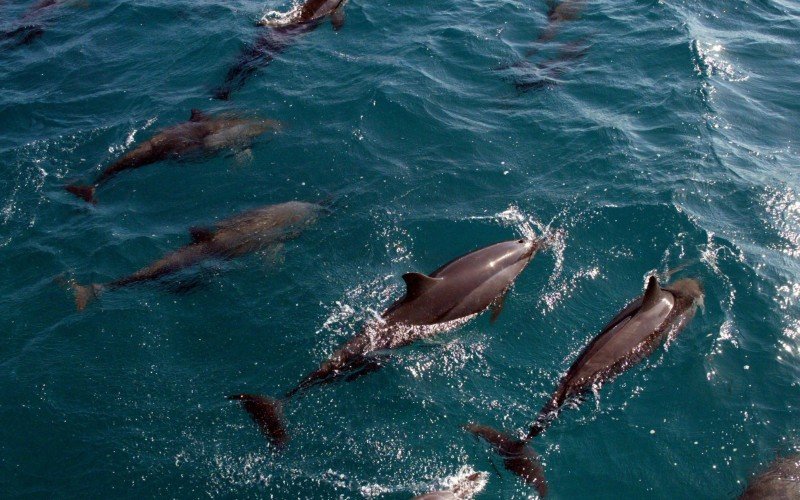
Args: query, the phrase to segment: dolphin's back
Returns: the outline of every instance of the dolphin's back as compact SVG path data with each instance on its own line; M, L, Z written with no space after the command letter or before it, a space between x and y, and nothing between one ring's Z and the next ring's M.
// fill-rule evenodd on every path
M390 322L399 322L411 325L421 325L448 322L483 311L507 289L529 262L529 255L521 259L521 251L527 251L522 245L536 245L536 243L523 240L513 240L499 243L474 251L448 262L429 275L433 283L419 294L412 297L408 294L385 312L383 317Z
M570 384L581 385L590 384L600 377L613 375L607 371L621 367L641 350L645 349L645 345L658 333L674 308L676 298L669 292L664 291L659 301L648 309L643 311L640 306L635 312L603 332L591 343L573 365L568 376Z

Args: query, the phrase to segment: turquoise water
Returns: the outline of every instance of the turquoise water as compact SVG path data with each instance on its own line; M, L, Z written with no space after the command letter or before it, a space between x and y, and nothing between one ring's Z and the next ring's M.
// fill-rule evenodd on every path
M346 26L335 33L328 23L303 36L226 103L209 99L243 46L260 32L252 25L266 10L288 11L288 2L163 2L69 2L38 13L44 33L26 46L0 48L0 319L0 489L4 496L343 497L409 498L469 469L489 473L482 498L523 498L535 493L506 471L487 447L459 428L472 420L519 432L528 426L582 346L630 299L641 293L646 275L686 265L678 276L696 276L706 284L705 309L675 342L561 418L532 444L542 456L552 498L731 498L774 453L800 449L797 432L800 343L800 193L797 152L800 101L800 7L788 0L588 2L578 18L563 23L551 42L532 45L547 26L545 2L465 1L348 2ZM240 408L223 397L235 391L281 394L402 293L402 272L431 270L470 249L533 232L555 237L555 248L538 255L516 283L496 324L482 316L455 330L401 350L385 369L355 382L316 388L286 407L292 446L276 456ZM80 314L56 277L100 283L129 273L188 241L187 229L263 204L336 197L336 210L276 255L254 255L224 264L188 294L146 285L106 294ZM249 154L225 154L200 161L168 162L121 175L99 192L100 204L91 207L62 190L64 183L86 179L159 129L186 120L191 108L277 119L285 123L282 133L254 143ZM509 80L520 68L497 72L535 47L531 67L578 47L586 54L562 61L550 85L520 93ZM31 3L0 5L1 29L12 29Z

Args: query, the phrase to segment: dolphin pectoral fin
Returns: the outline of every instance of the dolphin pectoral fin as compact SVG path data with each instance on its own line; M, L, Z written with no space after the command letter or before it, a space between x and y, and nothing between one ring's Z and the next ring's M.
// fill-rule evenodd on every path
M344 9L341 3L331 14L331 23L334 31L339 31L343 27L345 22L345 18Z
M192 109L190 115L190 121L192 122L196 122L205 121L209 119L208 115L202 111L197 109Z
M253 161L254 156L251 148L246 148L235 152L234 156L237 166L244 167L251 165Z
M289 436L285 426L282 404L280 400L263 396L251 394L236 394L227 396L227 400L239 401L244 409L258 426L263 435L279 449L284 448L289 441Z
M208 242L212 240L214 236L214 232L209 228L195 227L191 227L189 230L190 235L193 243L204 243Z
M491 311L490 324L495 323L502 311L504 306L504 302L507 294L507 292L505 292L497 298L490 306Z
M434 278L420 273L412 272L403 275L402 277L406 284L406 296L411 299L418 297L430 288L440 282L444 278Z

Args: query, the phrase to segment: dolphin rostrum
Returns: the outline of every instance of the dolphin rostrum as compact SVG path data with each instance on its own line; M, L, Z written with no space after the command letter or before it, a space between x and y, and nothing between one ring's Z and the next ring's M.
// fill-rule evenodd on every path
M258 26L268 27L268 31L258 37L255 43L245 48L238 61L227 73L224 84L214 91L214 97L223 100L228 100L232 92L243 87L247 79L251 76L261 67L266 66L290 45L295 37L312 31L317 28L326 17L330 16L334 30L338 31L344 24L344 5L347 0L307 0L303 4L297 7L279 19L263 19L259 21Z
M244 147L251 141L271 129L280 129L280 123L273 120L247 119L228 116L210 116L198 110L192 110L190 120L164 129L154 136L120 158L108 167L89 185L72 184L65 187L67 191L91 203L96 203L95 193L97 188L121 172L127 170L135 169L171 158L178 159L196 153L214 154L226 148Z
M71 287L75 294L76 308L80 311L103 291L161 279L210 259L231 259L276 245L297 237L307 227L316 221L323 207L314 203L293 201L284 203L257 208L219 222L212 228L192 228L190 232L192 241L177 250L167 254L160 259L128 276L103 284L82 285L72 282Z
M669 338L674 338L691 320L698 305L702 305L703 293L701 284L693 279L681 279L662 289L655 276L650 276L644 295L634 300L612 319L605 327L582 351L561 380L550 400L544 405L527 435L524 439L518 439L485 426L473 424L465 426L467 430L489 442L502 457L507 468L537 488L543 497L546 492L546 486L535 452L526 444L544 430L558 415L566 402L581 397L634 366L652 353Z
M349 382L380 368L387 351L403 347L417 340L433 336L441 330L433 325L453 325L455 321L473 316L491 307L493 321L500 313L505 295L513 283L544 243L527 239L520 239L493 244L454 259L430 274L410 273L403 275L406 286L406 294L383 312L379 322L366 325L360 333L345 343L315 370L304 378L283 397L287 400L300 391L344 377ZM267 438L278 446L286 444L287 436L281 417L282 400L250 394L235 394L227 398L240 401Z
M765 471L750 480L745 490L738 500L783 500L800 498L800 453L789 456L776 458Z

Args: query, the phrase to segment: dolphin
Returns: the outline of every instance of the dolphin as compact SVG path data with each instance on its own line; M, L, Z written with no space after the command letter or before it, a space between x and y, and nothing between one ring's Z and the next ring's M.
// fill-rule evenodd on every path
M193 153L214 154L223 149L246 146L250 141L271 129L280 129L280 123L273 120L260 120L246 119L227 116L210 116L196 109L191 111L190 120L162 130L154 136L120 158L108 167L89 185L72 184L65 187L67 191L90 203L96 203L95 190L122 171L135 169L171 158L181 158Z
M510 79L521 94L533 90L538 90L557 85L561 76L565 74L573 64L586 56L590 47L586 42L586 37L578 40L564 44L555 56L534 64L524 58L511 64L498 66L496 70L504 71L509 70L513 71Z
M750 480L745 490L738 499L743 500L780 500L800 498L800 453L789 456L776 458L765 471Z
M480 472L474 472L463 477L458 478L448 489L429 492L421 495L415 496L413 500L467 500L471 499L484 488L487 481L487 474Z
M631 302L606 325L603 329L582 351L561 380L551 398L544 406L524 439L519 439L482 425L468 424L465 429L489 442L503 458L506 467L529 483L539 487L541 469L537 462L535 453L527 444L549 426L568 400L579 398L636 365L652 353L669 338L677 336L693 317L697 307L703 304L703 290L701 284L693 279L681 279L664 288L660 286L655 276L650 276L644 295Z
M443 329L433 327L437 325L453 326L454 322L474 316L488 308L492 308L492 320L496 319L502 308L504 297L513 283L544 243L528 239L520 239L497 243L474 251L453 260L428 275L414 272L402 275L406 285L406 294L383 312L378 322L367 324L362 331L344 344L316 369L285 394L283 400L287 400L301 391L345 377L349 382L378 369L389 351L408 345L417 340L434 336ZM234 394L227 399L240 401L267 438L278 446L285 444L286 435L281 418L282 400L251 394Z
M548 24L542 34L537 38L536 42L546 42L552 40L557 33L558 29L563 22L577 19L585 7L587 0L564 0L556 4L549 1L548 15Z
M15 28L0 34L0 40L9 40L16 39L15 45L26 45L31 43L44 34L44 27L36 20L49 10L66 2L63 0L40 0L27 9L27 10L20 19L19 25Z
M266 66L290 45L295 37L312 31L318 27L326 17L330 17L334 30L338 31L344 24L344 6L347 0L308 0L279 19L263 19L258 22L258 26L267 27L268 31L258 37L255 43L245 48L234 66L227 72L224 84L214 90L214 98L222 100L229 100L231 92L243 87L247 79L261 67Z
M319 204L294 201L257 208L219 222L212 228L190 228L191 242L168 254L160 259L128 276L103 284L82 285L77 283L70 284L75 296L76 309L80 311L103 291L117 289L131 285L158 280L211 259L231 259L269 247L278 245L285 241L298 237L301 232L316 221L323 207Z

